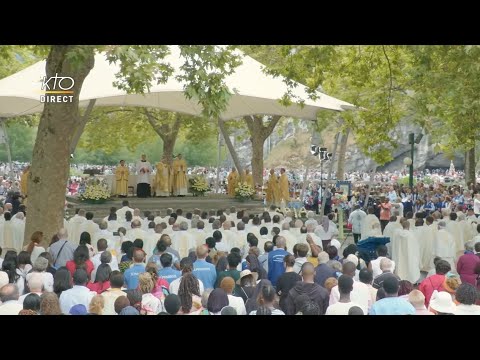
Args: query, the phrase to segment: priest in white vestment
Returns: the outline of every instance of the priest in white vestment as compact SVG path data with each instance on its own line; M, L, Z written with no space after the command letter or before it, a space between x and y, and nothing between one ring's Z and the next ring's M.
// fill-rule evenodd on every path
M85 217L85 210L81 209L80 209L77 214L72 217L68 222L68 226L67 231L69 236L69 240L71 241L73 245L78 245L80 240L81 231L81 227L83 223L87 221Z
M3 215L4 219L4 222L0 224L0 244L5 254L7 249L10 250L16 250L17 252L20 250L15 248L14 239L15 241L14 232L15 230L14 225L11 220L11 213L6 211Z
M456 254L456 244L454 239L450 232L446 231L446 225L444 221L440 221L438 225L438 230L435 237L434 242L434 251L433 255L434 257L438 256L444 260L448 261L452 269L456 269L454 261Z
M140 239L144 241L148 238L149 234L141 228L141 224L139 220L134 220L131 225L131 229L127 230L126 237L133 240Z
M386 237L390 238L390 242L386 244L388 251L389 254L392 254L392 239L394 234L396 230L403 230L402 225L398 222L397 221L397 217L393 215L390 219L390 221L386 226L383 233L383 236Z
M456 221L458 215L454 212L450 214L450 221L446 222L446 229L452 236L455 242L456 252L459 253L463 253L464 249L464 242L463 231L460 224Z
M172 245L171 247L179 252L180 258L183 258L188 256L190 249L195 249L195 240L192 234L188 232L188 225L185 221L179 224L180 231L174 231L174 235L172 238Z
M23 247L25 231L25 223L24 214L23 212L19 212L14 216L12 220L12 224L14 228L14 240L13 240L15 248L19 253ZM34 262L33 260L32 263Z
M286 240L287 251L292 253L293 248L298 241L297 237L290 231L290 226L287 222L282 225L282 229L279 235L284 237ZM330 240L332 239L331 237Z
M373 232L377 234L377 231L373 231L376 225L378 225L381 229L379 218L375 215L373 214L374 210L373 208L369 208L368 210L369 214L364 218L361 228L362 232L361 236L361 240L365 239L372 236L378 236L378 235L372 235Z
M394 253L392 255L393 259L397 265L396 270L397 275L403 280L407 280L414 284L420 279L420 261L419 242L414 232L409 230L410 225L408 221L404 221L402 224L403 229L396 232L393 238L393 242L392 246Z
M457 212L458 218L458 222L463 233L463 235L464 243L468 242L472 240L474 235L471 230L471 223L466 220L466 215L462 212L458 213Z
M88 232L90 235L91 239L93 239L96 233L100 230L98 224L96 224L93 220L93 213L87 211L86 216L86 221L83 222L80 226L80 235L84 232ZM92 243L93 246L96 246L96 244Z
M436 231L435 230L434 225L430 224L430 225L426 224L422 226L415 227L414 231L416 236L419 243L421 271L429 272L434 266L433 261L433 251L434 239Z
M134 213L134 209L129 207L129 202L126 200L125 199L122 203L122 208L118 209L116 212L117 217L117 221L122 224L126 221L125 216L126 212L129 211L133 214Z
M147 230L148 235L147 239L144 242L143 250L147 255L147 259L149 259L153 255L156 248L157 244L161 237L163 228L158 224L157 226L156 224L154 229L151 228Z

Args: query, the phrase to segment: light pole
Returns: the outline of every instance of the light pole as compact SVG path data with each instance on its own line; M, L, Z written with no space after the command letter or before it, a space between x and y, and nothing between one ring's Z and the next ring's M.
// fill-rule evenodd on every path
M409 136L409 143L411 146L410 153L411 151L411 157L409 158L405 158L404 161L405 165L409 165L409 186L413 191L413 173L414 153L414 146L415 144L419 144L422 138L423 138L423 134L419 134L415 139L415 133L410 133ZM411 161L406 161L409 160ZM408 162L409 164L406 163Z

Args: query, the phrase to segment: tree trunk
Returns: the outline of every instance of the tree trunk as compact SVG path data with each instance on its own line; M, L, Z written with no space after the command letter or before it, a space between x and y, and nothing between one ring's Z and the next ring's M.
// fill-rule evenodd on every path
M240 161L233 145L231 141L230 140L229 135L225 128L224 121L218 118L218 122L219 128L224 139L225 143L227 146L236 168L242 179L243 177L243 169L241 165Z
M250 140L252 144L252 157L251 161L252 173L254 184L263 185L263 174L264 160L263 158L264 154L264 150L263 146L264 142L259 136L252 136Z
M476 174L475 170L476 166L475 155L475 147L473 147L467 151L465 155L465 179L466 187L469 188L469 187L472 183L475 184L476 182Z
M347 147L347 143L350 131L349 127L348 129L347 127L345 134L342 134L342 135L339 152L338 157L337 168L337 172L336 174L337 180L344 180L345 176L346 151Z
M182 119L180 114L175 114L175 120L172 125L164 124L160 124L158 119L149 111L144 108L144 112L147 117L147 119L154 130L161 138L163 142L163 156L165 156L168 163L171 164L173 160L173 153L176 142L180 128L182 123Z
M43 112L41 116L33 152L32 161L28 183L29 195L27 201L28 215L26 219L25 242L27 244L33 232L42 230L44 247L63 225L66 186L69 174L70 147L75 132L79 125L79 96L84 80L94 65L94 47L63 45L60 46L52 46L46 64L46 76L49 78L58 74L59 77L66 76L74 79L72 102L60 103L45 103ZM71 56L78 48L82 48L81 59L77 56Z
M263 157L264 154L263 149L265 140L271 135L281 116L273 116L268 124L264 125L262 116L253 115L255 116L245 116L244 119L250 134L250 140L252 144L252 174L255 184L263 184L263 167L264 162Z
M83 115L79 118L78 125L73 137L70 148L70 154L74 153L79 141L82 134L89 119L91 113L96 102L96 99L91 99L93 100L90 100L88 105Z
M177 136L168 136L163 138L163 156L165 156L168 162L168 163L172 163L173 159L174 148L176 143Z

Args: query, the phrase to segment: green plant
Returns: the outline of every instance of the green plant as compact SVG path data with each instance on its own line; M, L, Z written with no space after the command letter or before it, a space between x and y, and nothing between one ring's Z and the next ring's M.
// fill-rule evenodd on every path
M110 191L107 184L105 182L98 179L93 179L87 183L85 191L79 198L83 201L95 201L108 200L110 197Z
M241 201L244 201L249 199L253 199L255 192L254 188L245 182L243 183L241 182L240 181L235 189L235 198Z

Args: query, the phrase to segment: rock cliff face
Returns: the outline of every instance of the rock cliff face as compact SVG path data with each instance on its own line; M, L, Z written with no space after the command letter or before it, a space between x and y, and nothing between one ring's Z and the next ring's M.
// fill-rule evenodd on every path
M378 168L378 171L392 171L404 168L403 161L405 157L410 157L411 146L409 143L409 133L414 133L416 138L422 132L421 128L411 124L401 123L396 129L393 135L398 144L397 148L393 152L394 159L390 162ZM414 169L423 169L450 168L450 159L445 156L441 153L435 154L433 150L434 146L429 135L424 135L419 144L414 144ZM358 168L365 162L370 169L373 165L372 159L365 159L363 154L354 146L354 151L347 155L346 171L351 171ZM453 160L456 169L464 169L464 154L457 154Z
M406 122L401 122L392 135L397 140L398 145L393 154L394 159L390 162L381 167L378 167L378 171L391 171L403 169L406 166L402 163L405 157L410 157L409 133L413 133L417 135L422 133L421 128ZM444 168L449 169L451 160L441 153L435 154L433 150L434 146L429 135L424 135L419 144L415 144L414 169L428 169ZM299 134L307 134L307 127L305 122L300 122L295 126L290 120L284 127L282 133L274 131L270 138L265 141L264 150L266 160L269 153L276 145L286 141L291 141L293 137L299 137ZM374 166L374 162L363 154L355 145L355 141L351 135L348 144L346 155L346 171L369 170ZM252 153L250 140L245 140L234 144L237 150L240 158L245 165L249 165ZM464 169L464 154L457 154L453 160L456 169ZM325 141L326 145L330 150L333 149L333 138L335 134L332 132ZM299 152L298 148L291 148L292 154L285 154L284 158L291 158L291 155ZM309 149L310 143L306 143L301 145ZM299 166L305 165L302 163L295 164Z

